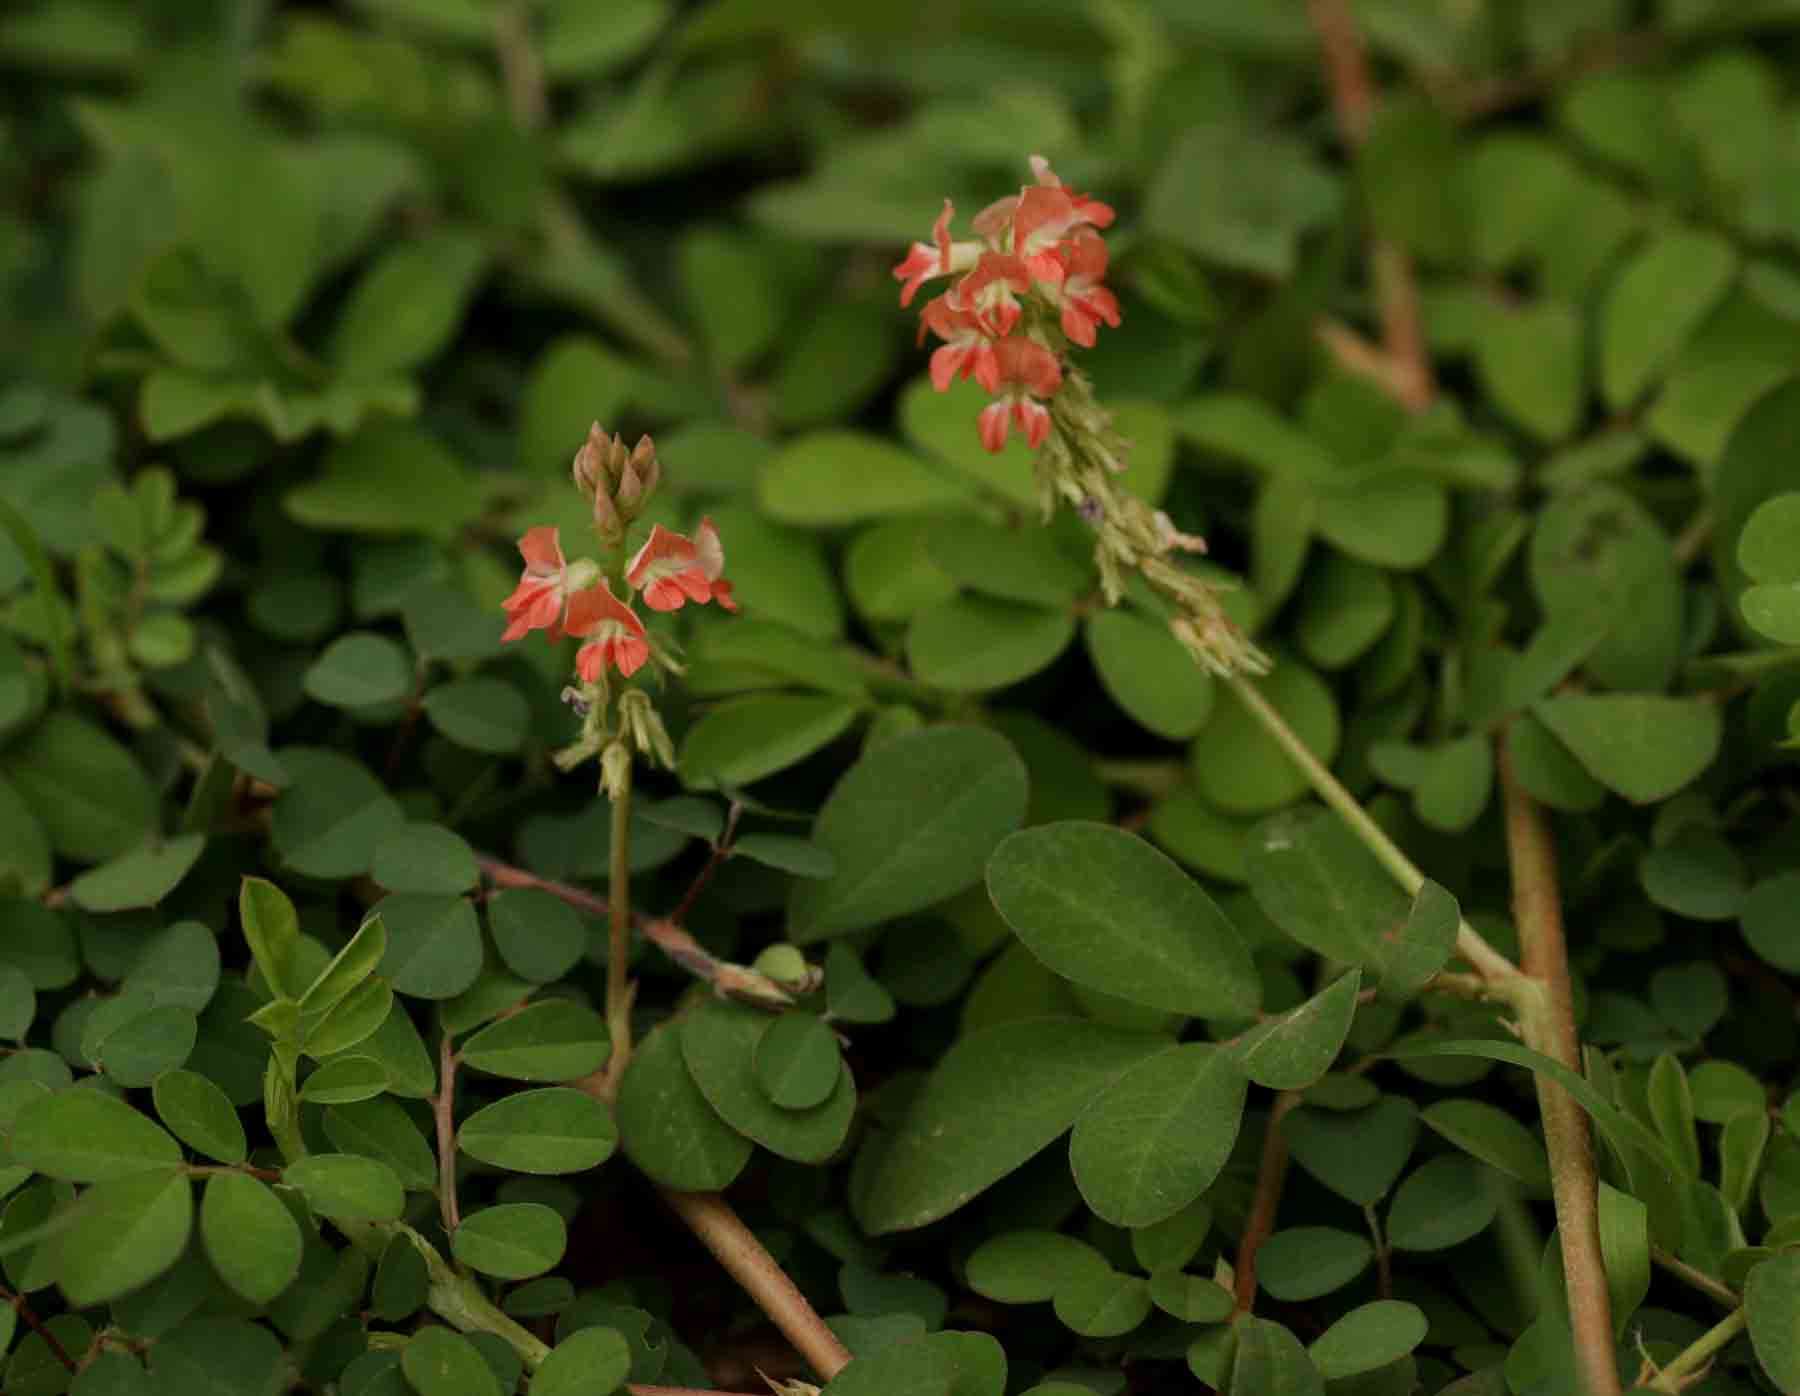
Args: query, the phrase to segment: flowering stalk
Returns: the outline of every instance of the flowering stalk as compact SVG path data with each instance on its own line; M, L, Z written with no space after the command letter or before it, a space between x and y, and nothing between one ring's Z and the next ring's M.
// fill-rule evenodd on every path
M1063 184L1043 158L1033 156L1035 183L987 208L972 221L978 240L953 241L948 230L954 209L947 201L928 242L916 242L894 270L904 307L928 280L955 277L949 289L922 309L921 330L944 340L931 362L933 384L942 392L957 378L974 378L995 397L979 416L983 445L998 451L1016 422L1036 452L1034 467L1041 506L1047 519L1059 499L1070 504L1096 535L1094 558L1107 604L1118 604L1134 571L1172 606L1171 632L1195 661L1223 680L1249 713L1292 758L1319 794L1410 893L1424 878L1252 683L1271 663L1231 621L1219 602L1220 585L1182 568L1173 554L1205 552L1204 540L1178 531L1168 516L1119 486L1129 449L1083 374L1068 361L1072 347L1092 347L1100 324L1118 327L1118 303L1103 283L1108 260L1100 231L1114 221L1112 208ZM1464 920L1458 930L1458 950L1477 972L1486 991L1497 997L1529 996L1525 977Z
M627 974L630 945L629 832L633 761L639 754L670 770L676 764L672 745L649 691L624 684L647 665L675 676L682 672L680 661L651 635L631 602L640 598L651 611L668 612L711 602L736 612L732 585L724 576L724 549L711 519L702 519L693 539L655 524L639 548L627 558L626 538L660 482L661 469L652 439L646 435L629 451L618 436L608 438L596 422L571 464L574 483L588 499L603 560L566 560L555 527L532 527L518 542L525 565L515 591L502 603L509 620L502 639L510 642L542 629L553 643L568 635L583 639L574 659L575 681L562 695L582 721L579 737L553 758L565 771L592 759L600 765L600 784L612 803L609 861L609 947L606 1015L612 1048L604 1084L610 1097L630 1057L633 989Z

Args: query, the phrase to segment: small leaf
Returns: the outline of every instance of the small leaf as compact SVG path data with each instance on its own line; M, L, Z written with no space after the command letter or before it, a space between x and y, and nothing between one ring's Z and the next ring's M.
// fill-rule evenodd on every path
M288 1288L300 1271L303 1238L291 1212L264 1183L244 1173L221 1172L207 1180L200 1220L201 1234L212 1265L230 1289L254 1305L265 1305Z
M292 1162L283 1170L282 1183L300 1189L313 1209L322 1216L351 1221L392 1221L399 1218L404 1208L404 1190L398 1177L389 1166L375 1159L351 1154L310 1154Z
M1707 701L1642 694L1585 694L1554 697L1535 705L1534 713L1599 782L1637 804L1661 801L1688 784L1712 763L1721 743L1722 723L1718 705Z
M414 667L402 646L384 635L358 630L338 637L308 668L302 678L302 687L307 696L324 705L347 709L369 708L402 701L413 688Z
M753 1151L751 1141L723 1122L707 1103L682 1058L679 1024L671 1022L654 1029L634 1051L621 1083L617 1105L618 1126L624 1151L636 1166L662 1186L684 1191L717 1191L729 1185L743 1169Z
M82 1307L114 1299L152 1280L174 1264L188 1244L193 1222L193 1185L184 1170L161 1168L108 1178L84 1192L81 1207L71 1223L52 1240L58 1281L70 1303Z
M1475 1099L1449 1099L1433 1103L1420 1112L1420 1120L1468 1154L1535 1189L1546 1190L1550 1185L1549 1165L1543 1146L1524 1125L1497 1107Z
M806 759L841 736L858 717L857 705L834 696L785 694L748 696L710 710L688 730L682 741L679 762L683 781L692 789L746 786Z
M1253 830L1246 858L1246 872L1257 903L1277 926L1304 946L1342 962L1379 965L1402 939L1407 919L1407 900L1373 856L1333 812L1313 807L1304 807L1270 817Z
M681 1038L684 1060L706 1101L727 1124L780 1156L799 1162L820 1162L836 1151L848 1134L856 1098L853 1082L833 1043L834 1072L824 1101L809 1109L784 1109L770 1098L760 1080L756 1063L760 1038L771 1022L766 1013L747 1005L714 999L695 1007L681 1022Z
M837 1085L843 1065L835 1035L822 1020L808 1013L790 1012L771 1019L756 1041L753 1059L757 1082L772 1103L785 1110L808 1110L824 1103Z
M299 1006L302 1017L319 1018L328 1014L372 974L385 955L387 947L386 930L380 914L367 918L348 942L317 976L301 996Z
M197 833L183 835L135 850L83 873L70 884L69 897L87 911L103 913L157 905L187 876L205 848L206 836Z
M1258 1280L1271 1296L1284 1302L1304 1302L1330 1294L1349 1284L1367 1268L1374 1256L1373 1245L1361 1235L1326 1227L1307 1226L1285 1228L1270 1236L1258 1258Z
M556 998L533 1003L481 1030L466 1041L461 1053L464 1064L497 1076L524 1081L561 1082L585 1077L603 1066L611 1050L604 1022L590 1009L571 1000Z
M497 678L480 675L453 680L436 686L425 693L420 705L434 728L457 745L482 754L508 755L519 750L530 730L531 718L529 703L515 687Z
M502 1385L476 1346L469 1339L449 1328L439 1325L426 1325L415 1331L401 1351L401 1365L407 1381L418 1396L502 1396Z
M1788 1252L1763 1262L1752 1269L1744 1286L1744 1299L1751 1342L1760 1365L1779 1391L1800 1389L1800 1253Z
M1229 1046L1240 1070L1254 1083L1275 1090L1299 1090L1311 1085L1331 1068L1349 1033L1356 1010L1361 981L1360 971L1353 969L1325 989L1288 1012L1256 1025Z
M563 1218L549 1207L534 1203L510 1203L484 1208L464 1217L452 1239L452 1252L455 1258L480 1273L507 1280L527 1279L550 1270L562 1259L568 1240Z
M320 1105L340 1105L368 1099L383 1093L388 1085L387 1073L380 1063L368 1056L343 1055L323 1063L307 1077L300 1091L300 1100Z
M630 1374L631 1350L625 1338L611 1328L585 1327L562 1339L531 1375L532 1396L603 1396L618 1389Z
M1360 1306L1339 1318L1308 1350L1314 1364L1326 1381L1333 1381L1388 1365L1414 1350L1425 1338L1429 1327L1425 1314L1413 1304L1385 1299Z
M177 1069L163 1073L153 1083L153 1097L159 1116L176 1137L196 1151L228 1165L245 1162L249 1147L242 1123L228 1096L212 1080L193 1071Z
M583 1171L601 1163L613 1153L618 1135L607 1107L579 1091L564 1086L523 1091L482 1108L465 1120L458 1134L458 1146L472 1157L499 1168L530 1174L563 1174Z
M68 1089L29 1102L13 1118L10 1133L10 1160L47 1176L74 1182L95 1183L182 1162L180 1149L173 1137L125 1102L96 1090Z

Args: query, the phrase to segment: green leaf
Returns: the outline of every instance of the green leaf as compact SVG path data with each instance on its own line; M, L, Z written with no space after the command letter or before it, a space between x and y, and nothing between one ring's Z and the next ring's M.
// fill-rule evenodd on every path
M327 706L349 709L365 708L402 701L412 689L415 669L402 645L388 637L365 630L342 634L308 667L301 682L307 696Z
M1082 1337L1105 1338L1121 1336L1138 1328L1150 1314L1152 1306L1148 1284L1144 1278L1103 1268L1099 1270L1080 1273L1059 1286L1052 1300L1057 1319Z
M1001 1023L961 1038L940 1061L900 1122L884 1135L874 1136L863 1146L873 1152L851 1204L864 1228L872 1234L916 1228L947 1215L1020 1166L1065 1131L1100 1092L1139 1062L1169 1048L1168 1040L1157 1035L1124 1033L1078 1019L1044 1018Z
M1494 767L1492 750L1485 736L1473 733L1428 750L1418 781L1414 788L1414 807L1422 823L1440 832L1456 834L1467 832L1487 807L1493 784Z
M181 1163L181 1152L174 1138L131 1106L100 1091L68 1089L29 1102L13 1118L10 1134L10 1160L47 1176L73 1182L93 1183L121 1178L137 1172Z
M340 1221L397 1221L404 1208L404 1189L393 1169L375 1158L343 1153L310 1154L289 1163L283 1171L283 1184L299 1189L315 1212Z
M737 837L732 844L733 855L746 857L757 863L802 877L820 879L832 877L836 869L836 863L829 851L809 839L786 835L754 833Z
M1236 1326L1229 1389L1233 1396L1324 1396L1325 1388L1322 1376L1297 1338L1283 1325L1267 1320L1247 1318Z
M436 1000L454 997L474 983L482 968L482 944L479 924L472 905L465 897L431 894L391 893L377 904L378 917L385 928L386 945L377 971L390 982L395 993Z
M85 872L70 884L69 895L84 910L103 913L156 905L180 883L198 860L206 844L205 834L184 834L158 844L147 845Z
M988 1299L1010 1304L1045 1302L1051 1300L1059 1289L1093 1271L1103 1273L1111 1269L1104 1257L1088 1243L1064 1233L1035 1229L1023 1229L996 1234L983 1242L967 1257L964 1275L969 1288Z
M415 1331L401 1351L402 1370L411 1388L421 1396L502 1396L503 1387L477 1347L469 1339L449 1328L434 1324L424 1326Z
M852 1358L822 1389L831 1396L950 1396L958 1368L950 1348L922 1339L888 1344Z
M333 880L361 876L369 870L374 850L384 836L406 822L400 806L362 764L334 752L312 748L283 748L281 759L294 779L278 796L272 810L271 836L275 850L290 868L307 876Z
M322 1018L338 1006L373 973L386 954L388 941L385 924L380 913L375 913L366 919L344 947L322 969L300 997L299 1008L303 1018Z
M509 1096L476 1112L464 1122L458 1134L458 1146L472 1157L492 1166L528 1174L557 1174L579 1172L598 1165L611 1155L617 1143L617 1131L607 1107L577 1090L564 1087L534 1089Z
M531 1376L532 1396L605 1396L619 1388L630 1374L631 1352L626 1339L610 1328L596 1326L580 1329L561 1340Z
M529 733L531 720L529 704L517 688L499 678L476 676L441 683L424 694L421 706L435 730L461 747L486 754L505 755L518 751Z
M970 595L960 595L916 613L907 632L906 647L909 668L922 682L954 692L978 692L1007 687L1045 669L1065 650L1076 630L1072 613Z
M1269 1295L1284 1302L1305 1302L1339 1290L1361 1275L1374 1257L1373 1245L1363 1236L1323 1226L1288 1227L1269 1236L1258 1258L1258 1281Z
M1784 872L1757 882L1745 897L1741 912L1741 926L1745 939L1759 958L1778 969L1791 973L1800 972L1800 872Z
M467 1040L460 1052L465 1065L504 1078L527 1081L559 1082L582 1078L601 1068L611 1051L605 1025L594 1011L569 999L555 998L536 1002L482 1029Z
M288 516L309 527L328 531L386 534L418 533L446 539L479 516L482 506L482 488L462 463L416 426L393 420L377 420L338 444L324 457L323 473L311 482L289 490L283 500Z
M567 1232L562 1217L549 1207L534 1203L510 1203L484 1208L464 1217L452 1238L452 1253L458 1261L483 1274L506 1280L526 1279L549 1271L562 1259L567 1243Z
M1646 694L1580 694L1555 697L1536 704L1532 711L1600 783L1635 803L1648 804L1668 797L1689 783L1710 765L1717 754L1722 736L1722 719L1717 705L1704 700L1672 698Z
M70 1303L82 1307L111 1300L152 1280L173 1265L187 1245L193 1222L193 1184L182 1169L161 1168L99 1181L83 1195L78 1215L52 1242L57 1280Z
M1349 963L1379 964L1389 948L1388 936L1400 937L1407 918L1407 900L1376 860L1334 813L1316 807L1302 807L1269 817L1252 832L1245 868L1257 903L1282 930L1302 944L1330 958Z
M1549 1167L1544 1147L1527 1128L1505 1112L1486 1102L1472 1099L1448 1099L1435 1102L1422 1110L1419 1116L1423 1122L1466 1153L1534 1189L1547 1190L1550 1182Z
M501 958L512 972L531 982L548 983L562 978L579 963L587 948L587 928L580 914L554 895L534 888L505 890L490 897L487 903L489 928Z
M832 527L890 515L922 511L959 502L967 493L966 486L935 470L918 457L876 437L857 432L834 430L806 434L787 442L764 466L758 477L757 500L766 513L779 522L812 527Z
M1476 360L1484 388L1494 403L1540 441L1558 441L1568 436L1580 423L1586 388L1582 318L1569 306L1549 299L1509 310L1497 309L1483 317L1481 333L1476 341Z
M1262 814L1291 803L1308 789L1307 779L1229 690L1190 749L1189 758L1197 790L1210 806L1229 814ZM1328 688L1305 665L1283 661L1266 677L1254 682L1264 698L1271 703L1314 755L1328 763L1335 756L1340 738L1337 706Z
M1755 508L1738 535L1737 554L1740 567L1753 580L1766 583L1789 583L1800 581L1800 492L1791 492L1770 497Z
M1600 315L1600 378L1603 395L1611 408L1621 411L1672 364L1677 354L1713 307L1723 298L1737 270L1737 255L1724 239L1708 233L1674 226L1656 236L1622 268L1609 290Z
M243 1163L248 1155L248 1140L235 1108L220 1087L207 1077L191 1070L177 1069L162 1073L153 1084L153 1097L158 1115L173 1134L195 1151L226 1164Z
M1034 955L1060 976L1133 1002L1198 1017L1251 1017L1258 1009L1261 986L1243 939L1206 894L1169 859L1138 837L1108 825L1067 821L1023 830L1002 841L989 860L986 885L997 909Z
M408 1189L427 1190L437 1185L436 1160L421 1131L397 1100L391 1097L380 1097L330 1108L322 1112L324 1134L339 1152L365 1156L387 1164Z
M746 786L800 762L830 744L851 727L858 715L858 706L835 697L785 694L748 696L711 709L688 730L681 744L679 760L683 782L691 789Z
M1324 669L1342 669L1363 655L1380 639L1394 619L1397 603L1393 584L1383 570L1335 553L1328 553L1311 569L1295 621L1297 643L1308 659Z
M1062 549L1051 534L1040 528L1008 528L965 515L947 518L932 530L929 540L930 559L961 587L998 599L1059 609L1073 604L1081 592L1091 586L1091 571Z
M1210 717L1215 699L1213 677L1194 663L1168 629L1122 608L1098 612L1085 622L1085 645L1101 682L1113 700L1143 728L1168 740L1185 741L1200 731Z
M372 977L362 981L322 1018L304 1022L305 1050L316 1059L324 1058L363 1044L365 1053L374 1053L373 1041L396 1011L392 989L386 980ZM395 1062L384 1058L392 1089L400 1089L394 1076Z
M1263 1022L1241 1035L1228 1047L1240 1071L1256 1084L1275 1090L1300 1090L1312 1084L1329 1070L1347 1038L1356 1011L1361 982L1360 971L1353 968L1324 990L1287 1012Z
M1417 1137L1417 1110L1407 1099L1384 1095L1373 1104L1350 1112L1307 1107L1290 1112L1280 1124L1295 1162L1325 1186L1359 1207L1373 1205L1393 1186L1412 1153Z
M1005 739L990 731L973 727L930 727L869 749L836 784L814 824L813 839L832 855L837 865L833 877L797 883L789 900L789 938L800 944L879 924L951 897L978 881L991 850L1023 819L1028 791L1024 766Z
M388 1080L385 1068L372 1057L354 1055L335 1056L323 1063L308 1075L299 1094L302 1101L320 1105L339 1105L368 1099L383 1093L387 1089Z
M1235 1304L1234 1296L1220 1284L1210 1279L1176 1270L1152 1271L1149 1283L1150 1296L1156 1308L1186 1323L1220 1323L1230 1316Z
M1379 567L1403 570L1421 568L1435 556L1447 536L1450 521L1448 491L1438 482L1407 470L1363 472L1353 479L1316 493L1316 526L1318 533L1348 556Z
M289 1287L300 1271L303 1243L299 1226L285 1204L262 1181L241 1172L220 1172L206 1182L199 1227L210 1261L229 1289L254 1305L266 1305Z
M660 1185L682 1191L717 1191L729 1185L743 1169L753 1151L751 1141L721 1120L694 1082L683 1059L679 1023L667 1023L653 1030L635 1050L621 1081L616 1110L622 1147L632 1163Z
M479 239L453 228L438 228L415 241L394 246L377 259L361 277L340 312L334 326L330 354L339 372L352 379L373 380L410 370L436 354L455 333L488 259Z
M756 1064L758 1044L771 1019L759 1008L714 998L692 1009L681 1022L681 1043L686 1066L707 1102L725 1123L781 1157L804 1163L818 1163L836 1152L847 1136L857 1097L849 1069L833 1051L835 1071L828 1091L821 1103L809 1109L787 1109L776 1104L764 1090Z
M1631 1318L1648 1293L1651 1279L1651 1248L1647 1208L1643 1202L1602 1182L1599 1186L1598 1214L1603 1263L1610 1293L1615 1334L1621 1336L1629 1330ZM1765 1125L1768 1117L1760 1116Z
M1360 1306L1339 1318L1307 1350L1316 1368L1327 1381L1334 1381L1388 1365L1413 1351L1425 1339L1429 1325L1425 1314L1414 1304L1385 1299Z
M837 1087L843 1068L836 1036L823 1020L806 1012L784 1013L768 1022L757 1039L753 1062L757 1082L771 1102L784 1110L808 1110L823 1104Z
M1759 1363L1778 1389L1787 1390L1800 1388L1800 1253L1788 1252L1763 1262L1751 1270L1743 1289L1750 1339Z
M139 762L103 729L66 710L54 710L0 758L0 770L39 822L57 853L76 862L91 863L121 857L141 845L155 829L159 802Z
M98 1007L88 1016L82 1041L82 1053L121 1087L147 1088L162 1072L184 1065L197 1039L197 1018L191 1009L169 1004L144 1007L136 995L123 995Z
M1209 1044L1191 1043L1147 1059L1102 1090L1076 1121L1070 1148L1071 1167L1084 1200L1104 1220L1120 1226L1146 1226L1166 1219L1201 1195L1214 1182L1232 1150L1243 1110L1246 1082L1231 1053Z

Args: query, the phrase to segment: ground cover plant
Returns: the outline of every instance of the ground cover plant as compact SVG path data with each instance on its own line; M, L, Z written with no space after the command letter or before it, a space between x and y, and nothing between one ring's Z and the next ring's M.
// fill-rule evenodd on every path
M823 0L348 0L340 4L37 0L0 16L0 1385L11 1396L777 1392L785 1396L1078 1396L1213 1389L1234 1396L1800 1392L1800 803L1800 10L1784 0L988 0L901 9Z

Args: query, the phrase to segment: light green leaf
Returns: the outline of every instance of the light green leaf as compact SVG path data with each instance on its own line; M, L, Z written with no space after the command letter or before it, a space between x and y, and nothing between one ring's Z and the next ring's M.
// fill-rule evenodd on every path
M916 613L906 635L908 664L920 681L955 692L978 692L1005 687L1038 673L1052 663L1074 637L1075 623L1072 613L970 595L961 595Z
M1425 1339L1428 1329L1427 1317L1415 1304L1383 1299L1359 1307L1340 1317L1310 1346L1309 1355L1321 1375L1330 1382L1388 1365L1414 1350Z
M298 1189L316 1213L334 1219L352 1221L392 1221L399 1218L404 1208L404 1189L393 1169L375 1158L345 1153L308 1155L289 1163L283 1171L282 1183Z
M801 436L785 444L764 466L758 478L758 502L776 521L802 526L829 527L954 504L966 496L966 487L914 455L872 435L830 429Z
M1307 779L1228 688L1190 749L1189 759L1197 789L1210 806L1229 814L1263 814L1289 804L1308 789ZM1329 689L1303 664L1281 661L1267 677L1254 681L1262 696L1271 703L1314 755L1328 763L1336 756L1340 733L1337 705Z
M184 1170L163 1168L99 1181L83 1195L78 1215L51 1241L58 1281L70 1303L79 1307L106 1302L141 1286L171 1267L186 1248L193 1223L193 1185Z
M857 705L831 696L782 694L748 696L712 709L691 726L681 742L679 759L683 782L691 789L746 786L802 761L840 737L858 717Z
M684 1191L723 1190L742 1171L752 1152L752 1142L718 1117L694 1082L683 1059L679 1023L667 1023L652 1031L635 1050L621 1082L616 1109L622 1147L632 1163L661 1185Z
M1577 694L1554 697L1534 705L1533 712L1600 783L1640 805L1665 799L1697 777L1715 759L1722 737L1722 719L1717 705L1703 699L1683 699L1647 694Z
M1085 622L1084 633L1087 650L1103 686L1116 703L1145 729L1168 740L1189 740L1205 726L1215 702L1214 678L1194 662L1168 629L1125 609L1099 611Z
M595 1326L580 1329L562 1339L532 1374L531 1389L533 1396L606 1396L619 1388L630 1374L631 1350L625 1338L611 1328Z
M289 490L283 498L287 514L302 525L328 531L387 534L417 533L447 538L478 516L482 507L482 489L467 469L437 441L412 424L380 418L338 444L325 457L322 474L309 483Z
M158 1115L175 1136L196 1151L226 1164L242 1163L247 1157L248 1145L242 1123L228 1096L210 1079L191 1070L178 1069L162 1073L153 1084L153 1097Z
M81 1183L101 1182L181 1162L181 1152L174 1138L124 1101L97 1090L66 1089L27 1103L13 1119L10 1134L10 1160L50 1177Z
M1737 256L1728 242L1713 234L1674 226L1656 236L1624 266L1610 288L1602 308L1599 327L1601 388L1609 406L1621 411L1670 366L1683 345L1726 292L1737 269Z
M603 1066L611 1049L605 1025L594 1011L569 999L554 998L536 1002L482 1029L466 1041L460 1055L467 1066L504 1078L527 1081L558 1082L583 1078Z
M129 751L100 727L68 711L57 708L0 757L0 771L23 800L59 855L84 864L120 857L140 846L155 827L159 802L143 769Z
M287 1288L299 1273L302 1255L301 1230L285 1204L261 1181L244 1173L220 1172L207 1180L200 1218L201 1235L208 1255L221 1279L235 1293L257 1306L266 1305Z
M500 1168L528 1174L558 1174L579 1172L598 1165L611 1155L617 1143L616 1128L606 1106L579 1091L564 1086L531 1090L509 1096L476 1112L464 1122L458 1134L459 1147L474 1158Z
M567 1232L562 1217L553 1209L538 1203L508 1203L481 1209L466 1216L452 1237L452 1253L457 1260L483 1274L506 1280L522 1280L544 1273L560 1263L567 1245Z

